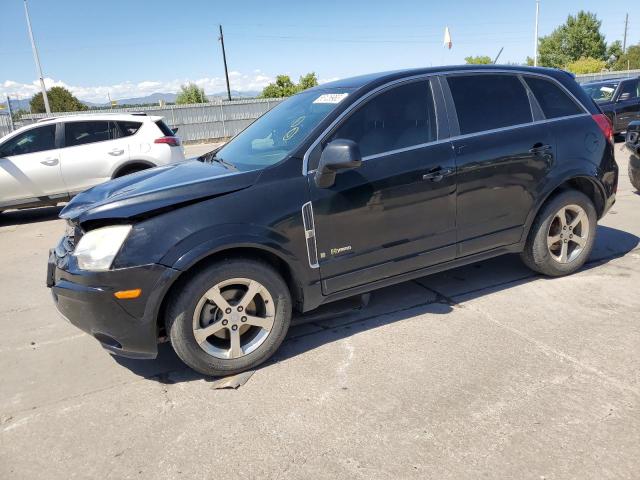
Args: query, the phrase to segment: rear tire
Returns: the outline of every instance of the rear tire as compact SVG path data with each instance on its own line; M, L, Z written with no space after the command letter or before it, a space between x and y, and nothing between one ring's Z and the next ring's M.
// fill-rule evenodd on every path
M231 375L257 366L272 356L284 339L290 325L292 304L289 290L284 280L273 268L264 262L246 259L231 259L213 264L190 278L169 301L166 319L167 331L174 350L184 363L201 374L213 376Z
M593 248L597 224L597 214L592 201L584 194L575 190L565 190L547 201L542 207L531 228L524 250L521 254L522 261L531 269L542 274L555 277L574 273L582 267L588 258Z

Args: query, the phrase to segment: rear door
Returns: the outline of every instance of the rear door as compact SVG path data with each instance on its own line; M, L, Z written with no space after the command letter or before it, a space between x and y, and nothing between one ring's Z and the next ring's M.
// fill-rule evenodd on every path
M0 208L35 201L45 201L50 198L64 198L67 194L66 188L62 178L60 166L60 153L56 146L56 124L48 124L28 130L11 138L0 146Z
M543 124L533 124L534 114L531 95L519 75L507 73L467 73L447 75L447 82L457 125L452 125L452 130L458 130L458 136L451 142L456 156L458 190L457 195L458 256L465 256L518 242L522 236L524 223L537 197L536 190L553 164L553 144L551 136Z
M64 146L61 150L61 163L62 175L70 193L75 194L111 178L115 168L129 159L129 147L127 138L123 138L116 122L104 120L71 120L64 123Z
M359 168L338 173L334 186L320 189L315 184L313 174L308 177L316 231L318 258L324 294L328 294L452 259L455 255L455 171L452 151L447 141L439 141L434 93L428 80L424 79L390 87L373 96L347 116L322 145L334 139L349 139L358 143L364 160Z

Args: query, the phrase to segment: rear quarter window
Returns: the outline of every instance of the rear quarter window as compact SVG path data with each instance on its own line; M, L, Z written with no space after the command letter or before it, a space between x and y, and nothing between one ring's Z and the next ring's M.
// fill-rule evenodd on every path
M166 125L164 121L160 120L154 122L165 136L174 136L174 132Z
M135 134L139 130L142 125L142 122L126 121L118 121L117 123L121 133L121 137L127 137Z
M525 81L531 90L539 104L546 118L550 119L579 114L584 112L563 90L551 81L536 77L525 77Z
M448 76L447 80L457 113L461 134L468 134L529 123L533 120L529 99L525 87L517 76L504 74L482 74L474 75Z

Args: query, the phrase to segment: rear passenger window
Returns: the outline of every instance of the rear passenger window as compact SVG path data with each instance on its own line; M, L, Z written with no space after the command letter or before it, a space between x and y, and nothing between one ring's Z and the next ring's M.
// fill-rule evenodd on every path
M584 113L578 105L558 86L547 80L535 77L525 77L526 82L536 98L546 118L550 119Z
M358 143L363 157L430 142L437 139L437 127L433 99L428 81L420 81L395 87L378 95L361 107L340 126L331 139L349 139Z
M532 115L527 93L524 86L518 77L511 75L495 75L484 74L478 75L451 76L447 78L448 83L453 99L456 108L461 134L466 134L506 127L532 122Z
M69 122L65 123L65 146L69 147L110 140L118 137L117 128L113 122L103 121L80 121L76 122Z
M122 137L127 137L135 134L140 128L142 124L141 122L125 121L118 121L117 123L119 127Z

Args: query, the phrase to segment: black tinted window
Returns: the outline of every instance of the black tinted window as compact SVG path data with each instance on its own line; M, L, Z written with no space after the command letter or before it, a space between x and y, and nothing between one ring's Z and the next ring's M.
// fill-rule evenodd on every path
M510 75L482 75L451 76L447 79L457 112L461 134L466 134L532 122L532 115L527 94L523 84L518 77Z
M378 95L361 107L344 122L330 139L349 139L358 143L363 157L387 151L408 147L436 140L437 132L435 114L431 92L428 82L415 82L399 86Z
M173 136L174 132L166 125L164 121L160 120L155 122L159 129L162 131L163 135L168 136Z
M104 141L117 138L117 128L113 122L103 121L79 121L75 122L69 122L65 123L65 146L68 147Z
M55 147L55 125L48 125L29 130L23 133L18 135L5 143L0 149L0 156L3 157L32 153L54 149Z
M636 81L626 81L628 82L623 82L620 88L620 92L618 98L620 98L624 93L629 95L625 95L625 99L634 99L640 97L639 86L640 82Z
M142 124L141 122L123 121L116 122L120 128L121 136L126 137L133 135L138 131Z
M555 118L583 113L576 103L558 86L547 80L535 77L525 77L526 82L536 98L546 118Z

